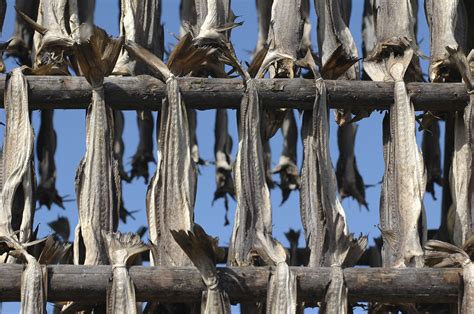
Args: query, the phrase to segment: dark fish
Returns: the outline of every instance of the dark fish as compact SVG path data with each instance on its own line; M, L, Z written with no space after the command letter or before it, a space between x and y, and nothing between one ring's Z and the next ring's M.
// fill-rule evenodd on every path
M438 121L434 121L428 128L423 131L422 146L422 152L427 174L427 179L426 192L431 193L434 200L436 200L435 191L434 187L435 183L442 187L443 183L443 179L441 167L441 159L440 136L440 127Z
M53 230L55 235L56 235L64 242L65 242L69 241L70 235L70 226L68 218L63 216L59 216L55 221L48 222L48 226Z
M288 110L282 125L283 144L283 148L278 165L274 168L273 173L276 173L280 174L280 183L278 184L282 192L282 198L281 205L289 198L291 192L299 188L299 176L297 164L297 148L298 132L293 110Z

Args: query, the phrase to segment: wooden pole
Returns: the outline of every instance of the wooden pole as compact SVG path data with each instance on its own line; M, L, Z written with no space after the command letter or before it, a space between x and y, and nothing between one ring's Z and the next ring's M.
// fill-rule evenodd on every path
M30 104L31 109L85 109L91 101L91 88L84 78L80 77L54 76L28 76ZM113 108L123 110L159 110L161 106L161 101L165 94L165 85L157 79L150 76L143 75L134 77L109 77L105 79L105 99ZM374 109L388 109L393 102L393 83L387 82L357 81L327 80L328 103L331 108ZM244 89L242 79L232 79L180 78L180 87L187 106L198 109L232 108L236 110L239 106ZM261 79L257 84L260 98L265 107L311 109L314 101L315 89L314 80L296 79ZM462 83L407 83L407 89L417 110L446 111L462 110L468 101L468 96ZM5 77L1 77L0 82L0 98L3 99Z
M419 269L350 268L343 270L351 301L371 301L393 303L401 302L406 303L456 303L461 284L460 269L439 269L423 268ZM186 302L198 302L205 287L196 268L184 267L176 268L133 266L128 270L136 288L137 301ZM105 301L107 284L112 273L111 266L48 265L48 301L77 301L96 302ZM240 268L218 268L221 283L233 302L265 300L270 270L265 267L242 267ZM322 299L330 277L330 268L321 268L291 267L298 279L298 300L312 303ZM23 265L0 264L0 301L20 301L20 281Z

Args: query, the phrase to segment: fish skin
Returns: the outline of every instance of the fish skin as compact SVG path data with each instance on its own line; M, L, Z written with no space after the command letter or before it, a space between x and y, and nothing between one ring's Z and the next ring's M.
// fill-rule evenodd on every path
M121 187L117 161L115 160L113 148L114 131L113 110L106 104L103 85L104 78L112 73L123 43L123 38L112 39L101 29L94 27L89 38L75 46L75 53L81 72L92 87L92 102L87 111L86 118L86 152L84 157L81 161L76 173L76 191L79 216L74 245L75 249L75 264L80 262L79 239L78 234L83 239L85 248L85 265L91 265L108 264L108 259L100 231L113 231L117 230L121 195ZM88 34L89 29L78 30Z
M30 118L28 104L28 84L22 68L15 68L7 79L4 102L5 106L6 122L4 137L3 158L3 184L0 208L0 235L5 236L9 236L15 231L19 231L19 235L18 239L21 243L25 243L29 241L32 233L32 226L34 217L35 203L34 197L35 183L33 160L34 132L30 122Z
M149 225L150 241L157 247L160 257L153 257L152 265L175 266L190 266L190 261L175 242L169 230L191 230L193 226L197 174L196 167L192 158L190 148L190 141L186 108L179 90L177 79L172 75L167 81L167 96L163 101L163 108L160 114L161 121L158 142L158 153L157 170L148 188L147 195L147 214ZM177 160L176 156L181 156Z
M356 239L348 231L344 210L338 198L337 193L336 177L331 162L328 137L329 137L328 112L325 82L318 78L315 82L316 88L316 96L312 111L307 111L303 113L302 135L304 148L303 166L301 172L301 180L300 197L302 222L305 232L306 242L310 252L309 267L334 267L331 276L331 284L321 305L322 313L339 313L347 302L346 288L343 281L342 267L352 267L361 256L367 245L367 236Z
M468 240L471 235L474 226L473 219L472 195L474 187L473 162L473 154L474 150L473 145L474 138L473 135L474 97L471 93L469 103L465 108L463 112L456 112L454 119L454 149L452 163L450 171L450 186L453 203L449 209L447 218L448 224L448 229L453 243L460 247ZM468 60L460 50L447 46L447 50L450 56L449 60L453 62L461 75L468 91L472 90L473 77L471 67L473 60L473 54L471 53Z
M405 50L405 56L397 59L392 57L387 64L387 69L390 73L392 79L395 83L395 102L390 111L390 135L391 146L389 159L394 173L389 176L393 179L387 182L387 189L393 191L389 201L394 203L390 213L381 213L381 216L392 215L389 221L381 218L381 226L384 239L384 246L383 251L389 250L393 253L384 254L384 265L390 265L394 267L412 266L419 267L423 265L422 252L418 225L423 209L423 197L426 185L426 174L421 153L416 143L414 110L413 105L410 101L403 78L411 60L411 50ZM392 227L390 220L398 215L398 225ZM397 238L402 234L403 238ZM391 246L390 250L387 246Z
M261 134L261 111L255 81L251 79L247 83L247 88L240 107L240 136L238 153L234 167L234 175L237 206L228 257L228 266L246 266L256 264L251 253L255 246L257 231L264 234L271 234L272 228L271 217L272 213L270 195L265 176L265 166L263 154L263 146Z
M268 35L270 27L270 23L272 10L273 0L256 0L257 13L258 21L258 39L254 54L254 58L258 52L262 50L267 43Z
M192 231L188 230L172 230L171 233L177 243L190 259L201 275L204 283L207 287L207 291L203 291L201 305L201 313L212 314L210 313L223 314L230 314L231 310L230 305L230 300L225 290L220 285L216 267L216 263L219 255L224 255L224 251L218 247L218 239L210 237L199 225L195 224Z

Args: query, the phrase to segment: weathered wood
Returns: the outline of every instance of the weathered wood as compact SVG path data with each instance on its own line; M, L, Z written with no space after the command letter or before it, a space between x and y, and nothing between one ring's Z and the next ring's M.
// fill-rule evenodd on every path
M90 87L85 79L81 77L51 76L27 76L29 88L30 108L35 109L84 109L89 105L92 93ZM157 110L161 107L161 100L165 95L166 85L157 79L145 75L136 77L109 77L105 79L104 87L106 100L114 109L129 110L140 110L144 109ZM234 79L178 78L181 92L188 107L197 109L238 108L244 91L242 80ZM326 80L328 103L331 108L349 108L388 109L393 102L393 83L387 82L352 81L340 81ZM263 102L264 107L311 109L314 102L315 88L313 80L299 79L263 79L256 81L259 97ZM407 89L416 110L447 111L463 110L468 101L468 97L463 83L407 83ZM0 99L3 99L5 77L0 77Z
M387 302L448 303L456 303L461 282L460 269L414 269L351 268L343 270L350 300ZM200 300L202 293L206 288L198 271L194 268L174 268L133 266L128 270L135 285L137 301L149 300L171 302L195 302ZM105 300L107 287L112 271L112 266L91 266L56 265L48 267L48 301L83 300L90 302ZM232 302L265 300L269 274L271 273L264 267L247 267L243 268L218 268L220 282L225 290L231 297ZM303 301L314 302L322 299L329 280L330 268L313 268L291 267L291 271L298 277L298 300ZM0 301L18 301L20 297L20 281L23 265L2 264L0 268Z

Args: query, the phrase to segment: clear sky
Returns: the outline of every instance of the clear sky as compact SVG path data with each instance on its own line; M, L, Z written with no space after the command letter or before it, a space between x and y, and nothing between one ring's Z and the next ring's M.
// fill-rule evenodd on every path
M353 200L345 199L342 204L346 211L350 232L368 234L370 239L378 236L380 185L384 170L383 164L381 128L383 115L375 111L370 118L359 122L356 143L356 153L359 170L366 184L377 184L373 187L366 190L370 211L363 209ZM55 127L58 134L58 147L56 156L57 170L57 188L60 195L67 195L75 200L74 181L76 169L85 152L85 110L55 110ZM230 200L230 226L224 226L224 205L222 199L211 205L215 188L215 167L210 165L200 169L195 210L195 221L204 227L208 234L220 237L220 245L228 245L232 229L232 223L236 204ZM232 32L232 40L239 59L248 62L257 40L257 24L255 0L233 0L232 7L235 13L244 24ZM276 188L272 191L273 217L273 236L288 246L284 233L290 228L302 230L299 209L299 194L294 192L283 206L279 206L282 194ZM126 225L120 224L119 231L135 231L142 225L146 225L145 196L147 187L141 178L131 184L123 183L123 193L126 209L140 211L135 214L137 220L130 220ZM198 112L198 138L201 157L206 160L213 161L214 131L215 110ZM170 51L176 42L174 34L179 34L179 0L163 0L162 20L165 32L165 48ZM96 10L96 24L105 29L113 36L118 36L119 0L98 0ZM45 237L50 231L47 223L56 219L59 214L69 217L72 231L77 222L77 206L75 202L66 203L66 211L54 206L50 211L43 207L36 212L35 225L40 223L40 235ZM138 139L135 112L129 111L125 113L125 169L130 170L130 157L134 154ZM353 7L350 28L361 52L361 23L364 0L353 0ZM431 195L425 196L425 204L429 228L437 228L439 224L441 191L437 188L438 201L433 201ZM418 28L418 39L422 51L429 56L429 37L423 7L423 1L420 1ZM6 41L13 33L14 1L8 0L8 11L1 40ZM271 141L273 166L277 164L282 146L281 136L279 132ZM230 129L234 141L233 158L235 158L238 140L235 119L236 111L229 111ZM336 125L331 118L331 154L334 166L338 156L336 138ZM312 0L311 2L313 46L316 51L316 19ZM18 313L18 304L3 304L3 313ZM39 111L34 111L32 118L36 135L39 129ZM302 154L302 145L298 142L298 164L301 168ZM7 64L8 72L17 65L10 60ZM424 73L428 72L426 61L422 61ZM0 138L3 139L4 128L0 126ZM156 166L150 163L150 173L154 172ZM0 116L0 121L5 121L3 109ZM441 127L442 140L444 137L444 123ZM303 235L300 239L300 246L304 246ZM421 132L416 135L421 141ZM298 115L298 126L302 124Z

